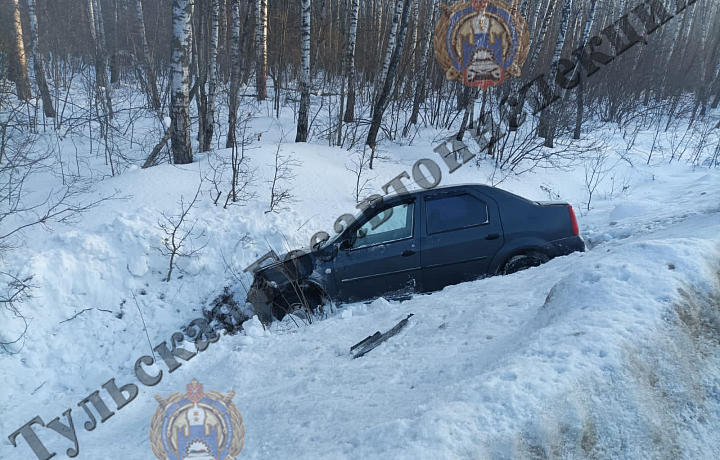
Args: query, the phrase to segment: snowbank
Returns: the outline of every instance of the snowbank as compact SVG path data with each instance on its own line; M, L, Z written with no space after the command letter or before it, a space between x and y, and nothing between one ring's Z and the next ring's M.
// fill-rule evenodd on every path
M135 383L134 362L184 326L230 284L240 300L250 279L240 272L268 249L304 247L317 230L329 230L337 216L354 209L347 151L320 146L287 144L282 151L303 161L292 189L297 201L282 214L267 213L269 198L266 187L258 187L258 197L242 207L225 210L211 203L208 184L190 218L197 223L198 244L207 244L197 259L181 261L170 282L164 282L169 263L158 251L163 235L157 225L162 213L177 214L179 197L192 198L202 171L207 171L207 156L186 167L161 166L146 170L132 170L99 184L96 193L119 191L130 199L103 205L74 227L58 225L51 234L38 229L27 233L26 245L13 252L7 262L8 271L34 277L34 298L20 305L31 324L19 354L0 353L1 414L0 455L1 459L28 459L34 456L22 438L15 449L6 437L38 414L47 423L71 407L80 445L80 458L147 459L151 454L147 432L157 393L167 397L196 377L209 389L238 392L234 400L245 420L246 440L240 458L361 459L372 458L495 458L499 459L604 458L712 459L720 449L720 363L718 305L720 257L719 173L694 172L685 166L623 167L632 184L630 194L613 195L609 184L603 184L589 211L584 210L583 172L541 171L505 181L502 187L532 199L548 199L547 187L582 211L579 225L592 251L554 260L543 266L513 275L467 283L399 303L384 300L344 306L324 320L302 328L277 323L267 331L254 319L239 336L227 336L171 374L160 364L149 371L166 370L156 388L141 387L137 399L90 433L81 428L87 418L76 404L114 376L118 384ZM373 192L423 155L432 158L432 140L428 134L413 147L392 147L371 183ZM387 330L410 313L415 314L405 330L361 359L351 360L349 347L377 330ZM272 132L251 156L260 181L268 179L274 151ZM443 178L443 184L485 181L493 168L470 164ZM45 445L61 458L70 442L49 429L36 428ZM11 313L2 312L2 340L17 337L24 327Z

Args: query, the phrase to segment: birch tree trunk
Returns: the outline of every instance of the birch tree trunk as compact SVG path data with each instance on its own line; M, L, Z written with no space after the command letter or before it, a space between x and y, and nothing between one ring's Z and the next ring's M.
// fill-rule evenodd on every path
M35 0L27 0L28 5L30 22L31 50L31 59L32 59L36 83L43 102L43 110L46 117L50 118L54 118L56 114L54 107L52 98L46 80L43 61L44 62L43 58L39 51L38 36L38 27L36 13L36 7Z
M533 75L547 31L550 22L558 0L547 0L547 4L539 32L535 33L538 23L540 23L543 0L536 0L535 8L532 19L533 28L529 30L532 41L529 46L532 51L530 58L526 63L528 70L528 74ZM525 99L523 95L518 103L512 111L510 116L511 124L511 130L517 130L518 121L524 108ZM519 82L514 81L511 83L514 89L513 93L517 92Z
M15 55L14 78L16 85L18 99L27 100L32 97L30 84L27 67L27 60L24 43L24 39L19 4L19 0L11 0L13 7L13 17L15 41Z
M556 7L558 0L549 0L548 7L546 11L545 16L540 29L536 37L535 43L531 46L533 50L529 66L529 73L533 75L539 56L540 52L546 36L548 27ZM539 9L543 1L538 0L537 8ZM536 17L539 19L538 12L536 12Z
M410 0L401 0L397 3L402 5L402 15L397 33L397 40L394 36L390 42L394 45L393 48L388 47L389 54L391 57L388 64L388 68L383 87L379 97L374 107L372 120L366 143L372 149L369 167L372 168L377 138L382 120L392 89L398 64L401 57L407 30L410 8Z
M315 42L316 43L315 50L311 64L311 69L317 69L319 65L317 65L321 49L323 49L326 41L326 36L328 35L325 30L325 26L327 21L328 11L327 13L328 8L326 8L327 0L321 0L320 7L321 15L319 19L315 21L317 32Z
M584 82L585 78L582 74L582 72L578 73L579 82L578 80L577 92L576 99L577 97L577 102L576 106L577 110L576 115L576 122L573 137L575 140L579 140L581 137L582 124L584 111Z
M709 10L705 9L702 13L701 31L700 52L699 58L701 62L700 79L700 88L697 92L696 99L690 120L689 126L692 126L695 120L699 106L702 104L701 116L705 114L706 102L708 92L707 77L706 73L707 67L707 60L708 56L712 51L707 50L708 21L709 23Z
M473 112L474 104L474 93L469 86L464 86L462 100L463 98L464 113L460 128L456 137L457 141L462 141L468 126L468 120L471 119L471 112Z
M142 0L136 0L136 9L138 21L138 28L137 32L140 37L142 54L142 66L145 74L144 78L146 86L146 94L150 105L155 111L159 110L161 105L155 76L151 61L149 48L146 36L146 31L143 13Z
M527 20L527 12L529 4L529 0L522 0L521 4L519 8L519 13L520 11L521 16ZM535 0L538 1L539 3L539 0Z
M99 69L99 71L102 75L98 81L104 87L108 86L107 77L107 68L106 45L104 26L104 23L100 4L98 0L91 0L93 7L94 13L93 17L96 34L96 64Z
M228 18L226 15L226 0L220 0L218 8L219 23L218 38L218 53L221 57L225 55L225 48L227 47L227 43L228 39L226 34L226 30Z
M418 46L419 34L419 26L420 28L419 19L419 7L418 5L420 0L414 0L413 5L413 31L412 40L413 52L411 64L411 72L415 73L416 69L415 67L417 59L416 58L416 54Z
M430 7L431 9L424 31L420 65L416 74L415 90L412 111L409 123L404 130L403 136L407 136L409 124L417 124L420 104L424 99L424 88L427 70L428 54L432 37L432 29L436 19L436 0L432 0Z
M404 0L396 0L395 10L393 16L391 29L382 69L379 81L386 81L386 77L395 48L395 45L397 38L398 27L400 23L403 10Z
M308 135L308 129L310 98L310 66L311 2L310 0L301 0L301 44L302 52L301 56L300 87L301 97L298 115L298 121L296 138L295 142L306 142Z
M351 0L350 13L348 44L348 48L346 56L347 88L347 105L344 118L345 123L353 122L355 113L355 100L356 96L355 91L355 52L357 32L357 28L359 9L359 0Z
M377 6L375 19L377 30L376 28L377 48L377 56L380 56L382 52L383 25L384 13L384 9L382 3L383 0L374 0Z
M573 79L576 75L580 78L576 96L577 100L576 124L574 132L574 139L580 139L583 118L584 110L584 91L585 87L584 82L584 78L580 69L581 66L579 57L572 74ZM591 30L594 24L597 7L597 0L591 0L588 16L581 39L581 53L583 53L589 39Z
M673 38L671 42L670 50L668 52L667 57L665 63L665 70L663 76L661 87L661 91L657 92L661 95L663 91L667 94L666 88L666 84L667 78L669 72L671 60L679 39L681 32L686 24L686 16L687 8L685 8L675 20L676 22L676 26Z
M689 7L685 9L689 14L687 27L685 29L681 34L682 35L681 42L686 44L689 43L692 32L694 28L699 9L697 5L691 8ZM682 53L681 57L680 62L676 63L681 69L685 68L686 55L690 53Z
M173 20L173 35L171 47L171 139L174 164L189 164L193 161L190 129L189 98L189 66L191 57L190 42L191 26L190 21L192 4L187 0L173 0L172 8Z
M247 2L243 8L245 18L243 21L242 33L240 45L240 49L242 60L245 64L241 73L241 85L247 85L251 74L252 64L253 60L255 60L252 55L252 48L254 40L252 38L253 27L251 27L252 22L251 20L255 9L252 5L252 2Z
M714 100L711 105L711 109L716 109L720 103L720 59L719 59L715 69L714 75L712 80L710 84L710 89L716 88L717 92Z
M567 34L569 19L573 0L565 0L564 6L561 13L561 17L559 33L554 50L550 72L548 81L554 82L558 71L558 62L561 56ZM540 136L545 138L545 147L553 148L554 138L554 126L555 122L553 109L547 109L541 116L538 131Z
M204 141L200 151L210 151L214 132L215 110L215 106L217 87L217 64L218 44L219 22L219 4L220 0L212 0L211 11L210 45L209 54L208 85L207 105Z
M257 53L256 74L256 79L257 99L260 101L267 99L267 90L266 86L267 78L267 0L256 0L256 49Z
M190 40L192 53L190 79L191 82L196 82L192 85L197 87L197 93L195 98L197 114L198 132L197 136L199 151L204 151L207 114L207 96L206 92L207 74L207 60L205 49L207 30L206 26L207 18L207 12L205 8L199 7L196 12L194 5L197 0L193 0L191 8L191 36Z
M110 63L110 82L114 84L119 82L120 76L119 47L119 38L118 29L119 25L118 20L118 0L113 0L113 32L112 55Z
M89 0L90 12L90 18L93 23L91 27L95 32L93 36L95 39L95 51L96 73L97 85L103 89L105 99L104 103L108 113L109 118L113 118L113 113L111 92L107 72L107 59L105 33L101 7L99 0Z
M232 55L228 119L228 131L226 143L226 148L232 148L235 146L238 103L238 96L240 75L240 25L239 0L232 0L232 38L231 49Z
M88 14L90 23L90 27L89 27L92 40L96 51L97 51L97 34L97 29L95 21L95 8L93 0L88 0ZM102 77L97 75L96 79L98 83ZM97 60L97 52L96 52L95 56ZM97 71L97 64L96 66L96 73Z

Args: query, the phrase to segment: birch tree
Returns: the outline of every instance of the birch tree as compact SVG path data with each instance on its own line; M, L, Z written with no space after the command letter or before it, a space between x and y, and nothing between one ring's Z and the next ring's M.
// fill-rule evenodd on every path
M382 69L379 82L384 82L386 78L396 47L395 45L397 38L398 27L400 23L404 5L406 0L396 0L395 10L393 16L391 29Z
M567 34L569 19L573 0L565 0L560 19L560 25L559 32L551 62L552 62L548 81L554 82L558 71L558 62L561 56ZM553 147L554 135L554 118L552 109L547 109L541 117L540 125L538 129L540 135L546 139L545 144L546 147Z
M402 52L406 35L410 8L410 0L400 0L399 4L402 6L402 14L398 29L397 40L393 36L389 44L394 45L392 49L388 49L391 58L388 63L388 68L383 87L379 97L374 107L371 125L368 134L366 143L372 150L369 167L372 168L377 138L384 113L388 104L397 68Z
M311 64L311 69L313 70L318 68L318 61L321 49L323 49L328 35L325 30L328 14L328 9L326 6L329 0L321 0L319 10L321 13L318 21L316 15L316 21L314 21L316 25L315 50Z
M186 164L193 162L190 130L189 97L189 85L190 43L191 26L190 22L192 3L187 0L173 0L172 8L173 22L173 35L171 47L171 140L174 164Z
M702 104L701 116L705 113L706 100L708 92L707 75L707 60L710 53L706 45L709 26L708 25L710 13L710 10L706 8L702 13L701 25L700 54L699 58L701 63L700 76L700 89L697 94L696 99L690 120L690 127L694 122L699 106Z
M529 64L529 69L531 75L534 72L543 44L547 34L547 30L552 19L558 0L549 0L543 21L540 29L536 35L536 39L531 48L533 50ZM537 9L539 9L543 1L538 1L537 5ZM536 11L535 16L539 22L539 11Z
M142 57L142 68L145 74L143 79L146 86L146 94L151 107L156 111L160 109L161 104L157 88L157 84L155 75L151 60L149 48L146 35L146 31L143 11L142 0L136 0L136 10L138 22L137 32L140 37Z
M240 45L240 50L243 61L245 63L243 71L241 74L241 84L247 86L251 74L252 62L255 60L252 55L252 48L255 41L252 39L254 27L250 27L254 20L253 15L255 10L251 2L247 2L243 8L245 18L243 21L242 33Z
M226 143L226 148L234 148L236 140L236 134L238 102L238 96L240 76L240 25L239 0L232 0L231 10L232 8L232 36L231 51L232 55L231 72L229 101L228 122L228 131Z
M717 93L715 94L715 98L711 105L711 109L716 109L720 103L720 59L719 57L714 73L713 77L710 84L710 89L716 88ZM720 149L720 142L718 145Z
M112 100L111 96L110 85L108 81L107 68L107 59L105 33L101 7L99 0L88 0L89 8L89 14L91 23L90 27L95 46L95 62L97 86L103 90L105 98L103 102L109 118L113 118Z
M430 6L430 11L428 15L428 20L424 29L420 63L415 76L416 77L412 111L409 123L405 128L403 135L407 135L410 124L417 124L419 112L420 104L424 99L424 87L426 76L428 59L428 55L432 38L432 29L436 19L436 0L432 0Z
M666 91L666 82L669 71L672 56L675 50L684 25L685 25L685 16L687 11L686 7L675 20L676 23L675 30L669 51L667 53L665 64L665 72L663 72L663 77L661 85L661 91L658 92L659 95Z
M31 54L36 83L43 102L43 110L46 117L50 118L54 118L56 114L53 103L47 83L44 69L43 58L39 51L38 36L38 27L36 13L36 4L35 0L27 0L30 20Z
M257 99L260 101L267 99L267 91L266 87L267 77L267 0L256 0L256 49L257 53L256 72L256 79Z
M533 75L539 58L541 49L545 39L550 22L558 0L548 0L543 21L538 32L532 36L533 38L530 48L532 51L529 61L525 64L528 69L528 74ZM517 121L521 115L524 106L525 100L524 94L522 94L519 102L512 111L510 118L513 124L517 124ZM543 2L541 0L537 0L532 22L535 25L531 31L536 30L540 17L540 13ZM517 93L518 86L518 82L512 82L514 90L513 93Z
M219 22L219 6L220 0L212 0L211 7L211 15L209 61L207 106L205 128L204 143L201 147L201 151L210 151L214 132L215 112L215 107L217 88L217 64L218 44Z
M112 7L113 5L113 30L112 57L110 61L110 82L114 84L119 82L120 76L119 48L118 19L118 8L119 10L118 0L113 0Z
M688 18L688 24L682 34L682 43L689 43L692 32L695 27L696 19L698 15L699 5L694 6L696 7L689 7L685 9L688 10L689 17ZM681 68L685 68L686 56L687 53L682 53L680 61L678 64Z
M96 66L96 70L98 75L98 85L104 87L108 86L107 75L107 65L106 46L103 17L100 4L98 0L89 0L91 5L92 15L92 26L95 31Z
M347 105L344 118L345 123L353 122L355 117L355 100L356 96L355 91L355 53L359 7L359 0L351 0L350 13L348 43L348 48L346 56L347 90Z
M207 115L207 96L206 92L207 74L207 66L208 60L206 54L204 45L207 40L207 10L204 8L198 8L196 14L195 5L196 0L193 0L191 10L191 55L190 82L196 82L192 85L196 90L194 98L196 104L198 129L197 138L200 151L204 151Z
M381 4L383 0L374 0L375 6L376 6L375 13L375 17L376 31L375 35L377 39L377 56L380 56L382 52L382 48L383 22L384 15L383 13L384 9L382 4Z
M16 85L18 99L27 100L32 97L30 84L27 67L27 60L24 43L24 39L19 4L19 0L11 0L13 8L13 18L15 45L15 56L14 77Z
M417 52L419 36L419 26L420 28L419 19L419 4L420 0L415 0L413 3L413 25L412 44L413 54L411 66L412 72L413 74L415 71L415 62L416 64L415 53Z
M301 0L301 54L300 85L301 98L298 116L296 142L306 142L308 135L309 105L310 107L310 55L311 21L311 4L310 0Z
M574 132L574 139L580 139L584 109L584 78L580 69L581 68L580 59L579 57L572 74L571 80L576 76L580 79L576 97L577 101L576 124ZM594 23L597 8L597 0L590 0L590 4L588 16L584 28L581 39L580 56L582 56L588 41L590 37L590 33Z

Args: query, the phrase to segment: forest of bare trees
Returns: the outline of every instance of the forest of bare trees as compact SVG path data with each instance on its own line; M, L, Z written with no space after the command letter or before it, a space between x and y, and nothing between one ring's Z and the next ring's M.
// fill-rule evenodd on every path
M551 83L561 76L578 84L559 93L560 101L535 114L531 93L523 94L510 119L530 116L533 137L541 139L545 148L553 148L555 139L580 138L589 123L615 123L623 129L638 121L665 131L679 123L688 129L720 104L720 4L711 0L515 0L511 5L525 17L530 33L530 51L522 70L522 77L483 92L447 80L433 54L435 25L441 13L439 0L62 0L0 0L0 63L3 152L8 148L9 131L26 133L53 130L60 136L91 136L113 175L134 161L147 166L166 161L180 164L193 162L193 152L237 145L236 127L244 120L243 105L269 99L274 117L280 117L282 108L291 107L297 128L295 142L318 141L347 148L368 146L371 169L376 146L386 141L410 142L421 127L456 129L459 140L467 129L493 128L503 116L500 103L541 74ZM142 139L144 158L128 158L119 145L138 142L132 133L136 119L155 119L156 131ZM91 103L85 108L76 107L70 94L82 89ZM562 58L576 63L570 70L560 65ZM590 64L574 57L593 55ZM490 148L488 155L504 155Z

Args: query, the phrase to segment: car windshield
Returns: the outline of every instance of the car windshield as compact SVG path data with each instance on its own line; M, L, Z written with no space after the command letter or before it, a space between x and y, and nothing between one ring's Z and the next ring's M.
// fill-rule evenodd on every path
M341 236L345 229L339 233L336 233L326 240L316 243L313 249L321 249L329 246L337 242ZM363 211L360 211L353 216L353 223L363 218ZM345 227L346 229L348 224L346 224Z
M389 226L393 224L388 222L389 220L385 213L389 212L386 208L386 210L376 214L372 219L365 224L366 226L370 223L372 223L372 230L375 230L375 227L382 225L384 231L391 229ZM344 230L333 235L328 239L317 243L313 248L316 250L325 248L337 242L342 235ZM360 221L365 220L364 211L360 211L353 216L353 223ZM345 227L346 229L349 224L346 224ZM387 223L387 226L383 225Z

